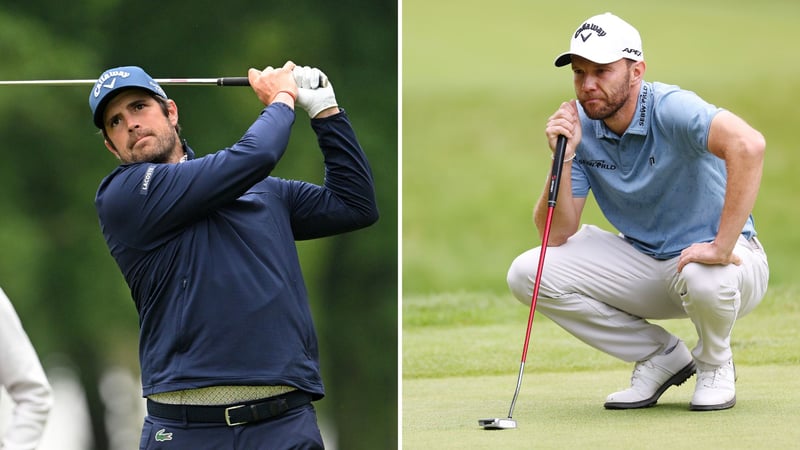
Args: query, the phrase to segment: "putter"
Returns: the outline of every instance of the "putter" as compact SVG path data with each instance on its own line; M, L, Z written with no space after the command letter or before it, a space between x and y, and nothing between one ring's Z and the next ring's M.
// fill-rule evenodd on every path
M500 418L478 419L479 426L487 430L513 429L517 427L516 421L512 418L515 405L521 386L534 316L546 250L561 177L567 140L565 136L559 134L551 171L548 196L548 209L539 258L537 272L534 284L525 338L516 386L507 418Z

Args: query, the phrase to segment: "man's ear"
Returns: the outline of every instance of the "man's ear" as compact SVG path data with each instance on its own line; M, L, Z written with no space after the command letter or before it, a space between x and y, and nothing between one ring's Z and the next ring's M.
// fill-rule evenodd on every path
M636 61L633 66L633 73L632 82L637 82L642 80L646 69L646 63L643 61Z
M172 99L167 99L167 109L168 115L170 122L173 127L177 126L178 122L178 108L176 103Z
M109 140L105 139L104 140L104 144L106 147L117 159L121 161L121 159L119 153L113 144Z

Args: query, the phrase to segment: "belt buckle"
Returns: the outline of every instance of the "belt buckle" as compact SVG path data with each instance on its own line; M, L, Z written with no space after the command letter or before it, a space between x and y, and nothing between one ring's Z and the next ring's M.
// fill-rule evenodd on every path
M233 406L225 408L225 421L228 427L229 426L235 426L244 424L248 423L246 421L238 422L231 422L230 413L231 410L233 410L246 407L246 405L235 405L237 406Z

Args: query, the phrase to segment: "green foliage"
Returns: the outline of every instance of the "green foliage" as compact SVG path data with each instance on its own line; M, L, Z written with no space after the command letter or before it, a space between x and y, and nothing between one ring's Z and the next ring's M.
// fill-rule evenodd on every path
M385 443L396 441L396 397L384 394L397 391L397 98L397 2L383 0L376 2L265 2L233 0L221 5L215 3L91 1L65 5L53 0L37 0L6 5L0 13L0 79L93 79L109 66L140 65L156 78L244 76L250 67L280 66L287 60L322 68L333 82L340 105L346 109L374 169L381 219L375 226L351 235L301 244L300 251L316 314L336 307L336 323L326 323L330 315L316 315L327 390L331 400L319 403L321 414L333 421L341 448L390 448ZM93 202L98 182L118 164L91 123L87 101L90 86L80 87L0 87L0 131L4 144L4 162L0 166L2 184L0 234L0 283L9 295L44 362L67 359L78 368L89 397L96 449L107 448L102 407L96 387L104 367L120 365L138 373L137 342L138 322L128 289L101 237ZM255 119L262 107L250 89L173 86L165 88L178 105L183 135L201 156L232 145ZM322 182L322 161L306 113L299 111L288 151L274 175ZM362 369L356 379L348 367L328 363L348 359ZM367 312L374 324L367 329L360 326ZM327 410L336 398L342 399L335 414ZM380 405L366 417L362 414L367 406ZM361 417L361 423L347 423L346 417ZM386 397L379 405L372 399Z

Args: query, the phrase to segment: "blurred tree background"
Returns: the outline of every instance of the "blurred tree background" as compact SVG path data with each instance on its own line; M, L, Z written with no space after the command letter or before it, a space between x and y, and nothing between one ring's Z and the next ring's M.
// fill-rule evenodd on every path
M322 68L332 81L340 105L346 109L373 166L381 217L377 225L349 235L299 244L320 340L323 375L329 395L316 405L321 417L332 429L327 438L336 447L346 449L397 448L397 175L397 61L397 3L392 1L355 2L227 0L223 5L215 2L91 0L66 4L57 0L33 0L0 7L0 79L96 78L107 67L139 64L155 78L245 76L249 67L281 66L286 60ZM70 366L82 383L90 413L93 449L111 449L107 407L99 386L106 370L122 367L138 378L138 319L127 287L101 237L93 201L98 182L117 165L91 122L87 87L0 87L0 130L4 155L0 168L0 250L0 283L13 302L48 372L58 366ZM166 86L165 90L178 104L183 135L200 156L234 144L259 113L262 106L249 88ZM298 111L290 147L274 175L322 182L322 162L306 113ZM135 449L138 439L125 447Z

